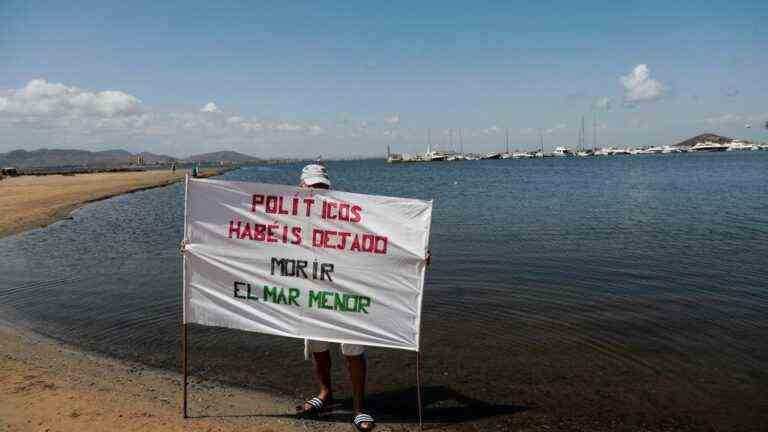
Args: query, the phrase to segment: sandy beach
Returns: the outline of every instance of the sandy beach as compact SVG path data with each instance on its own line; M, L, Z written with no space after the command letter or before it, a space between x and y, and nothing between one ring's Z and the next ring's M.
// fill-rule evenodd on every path
M0 238L34 228L42 227L68 216L70 212L84 204L131 192L164 186L183 180L187 170L153 170L151 171L103 173L68 175L25 176L5 178L0 183ZM220 170L206 170L201 172L202 178L220 174Z
M0 431L163 431L179 430L200 431L225 431L229 430L258 431L303 430L287 413L290 402L262 393L247 391L192 379L190 387L190 419L183 419L180 412L180 378L178 374L151 369L141 365L84 353L31 333L7 326L0 327Z

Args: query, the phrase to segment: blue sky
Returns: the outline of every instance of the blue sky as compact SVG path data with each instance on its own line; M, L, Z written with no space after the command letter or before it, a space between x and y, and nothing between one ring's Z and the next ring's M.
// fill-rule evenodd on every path
M533 147L538 140L536 129L543 128L547 146L576 145L580 117L597 115L599 144L636 146L673 143L705 131L754 140L768 140L763 124L768 120L768 28L768 2L539 2L511 3L390 2L342 6L337 2L107 2L3 2L0 9L0 151L37 147L147 150L178 155L229 148L260 156L349 156L382 154L387 143L402 152L423 150L429 127L435 143L447 145L448 128L461 128L466 150L485 151L502 148L507 127L513 148Z

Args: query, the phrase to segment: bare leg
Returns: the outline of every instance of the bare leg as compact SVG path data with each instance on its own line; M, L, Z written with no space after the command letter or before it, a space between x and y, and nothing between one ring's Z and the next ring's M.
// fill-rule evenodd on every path
M322 352L313 353L316 374L321 386L318 396L321 399L325 401L329 400L332 396L331 369L331 362L330 351L327 350Z
M320 390L317 397L325 402L331 401L332 397L331 372L331 363L330 350L313 353L316 375L320 383ZM299 411L304 411L311 410L313 407L307 403L304 403Z
M360 355L354 356L345 356L352 386L353 398L353 408L356 413L360 413L364 411L365 386L367 367L366 359L364 354ZM371 426L369 422L364 422L360 425L366 429Z

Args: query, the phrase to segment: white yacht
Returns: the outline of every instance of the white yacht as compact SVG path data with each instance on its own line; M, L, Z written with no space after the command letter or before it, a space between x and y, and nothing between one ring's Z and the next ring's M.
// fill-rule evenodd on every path
M683 149L667 145L663 147L662 152L664 154L680 153L684 153L685 151Z
M704 142L700 142L695 145L688 150L694 152L713 152L724 151L728 149L728 145L715 142L706 141Z
M450 158L456 158L459 154L455 152L450 150L433 150L428 152L424 155L424 159L428 161L437 161L456 160Z
M572 152L568 149L565 147L559 146L558 148L557 146L553 152L553 155L559 157L571 156Z
M641 149L636 150L634 154L659 154L663 153L663 149L662 147L654 146L656 147L652 147Z
M492 153L488 153L481 156L481 159L501 159L502 157L500 153L496 152L490 152Z
M512 157L516 159L529 158L535 157L534 156L534 155L528 152L516 152L512 154Z
M728 144L727 145L727 150L730 151L758 150L759 147L753 144L743 141L735 140Z

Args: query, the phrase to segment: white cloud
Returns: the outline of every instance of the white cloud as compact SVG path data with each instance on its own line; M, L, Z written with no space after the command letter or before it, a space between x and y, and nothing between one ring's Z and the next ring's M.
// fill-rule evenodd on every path
M20 148L30 150L42 147L98 150L122 148L132 151L150 151L182 157L201 152L228 149L267 156L303 156L308 145L324 147L339 156L380 154L386 139L381 133L386 129L401 129L391 123L353 120L338 122L333 118L325 123L307 119L254 117L235 112L224 112L213 102L168 110L146 106L136 97L120 90L94 91L41 80L30 81L16 89L0 91L0 153ZM399 136L407 136L409 131L398 131Z
M5 96L0 96L0 113L7 116L28 117L40 116L45 117L67 117L71 118L86 117L114 117L140 115L142 111L141 102L138 98L120 91L103 91L95 93L82 90L76 87L71 87L58 83L50 83L42 79L35 79L28 82L23 88L8 91Z
M304 126L303 126L299 124L284 122L285 123L280 123L276 125L274 125L274 130L285 132L293 132L300 131L304 130Z
M721 87L721 94L725 97L729 98L738 96L740 94L740 90L736 88L731 86L726 86L728 87Z
M705 122L711 125L724 125L741 123L744 119L743 117L735 114L730 113L726 113L721 115L713 117L707 118L706 117Z
M218 106L212 101L210 102L209 102L200 109L201 112L212 113L217 113L221 112Z
M609 97L598 97L593 103L593 108L601 110L610 110L612 106L612 99Z
M400 118L399 114L395 114L391 116L389 116L384 118L384 123L392 125L396 125L400 123Z
M244 131L252 133L255 132L259 132L265 129L263 124L261 122L254 120L250 121L246 121L239 124Z
M324 129L318 125L317 124L313 124L308 127L307 130L310 135L315 136L320 135L324 133Z
M650 124L646 120L638 118L632 118L629 122L632 128L637 129L646 130L650 128Z
M658 81L650 77L650 69L644 64L639 64L628 74L619 78L620 82L624 88L624 103L631 105L641 102L657 100L664 95L665 89L663 85Z
M551 134L564 129L566 128L566 125L564 124L558 124L548 129L543 133L550 134Z

